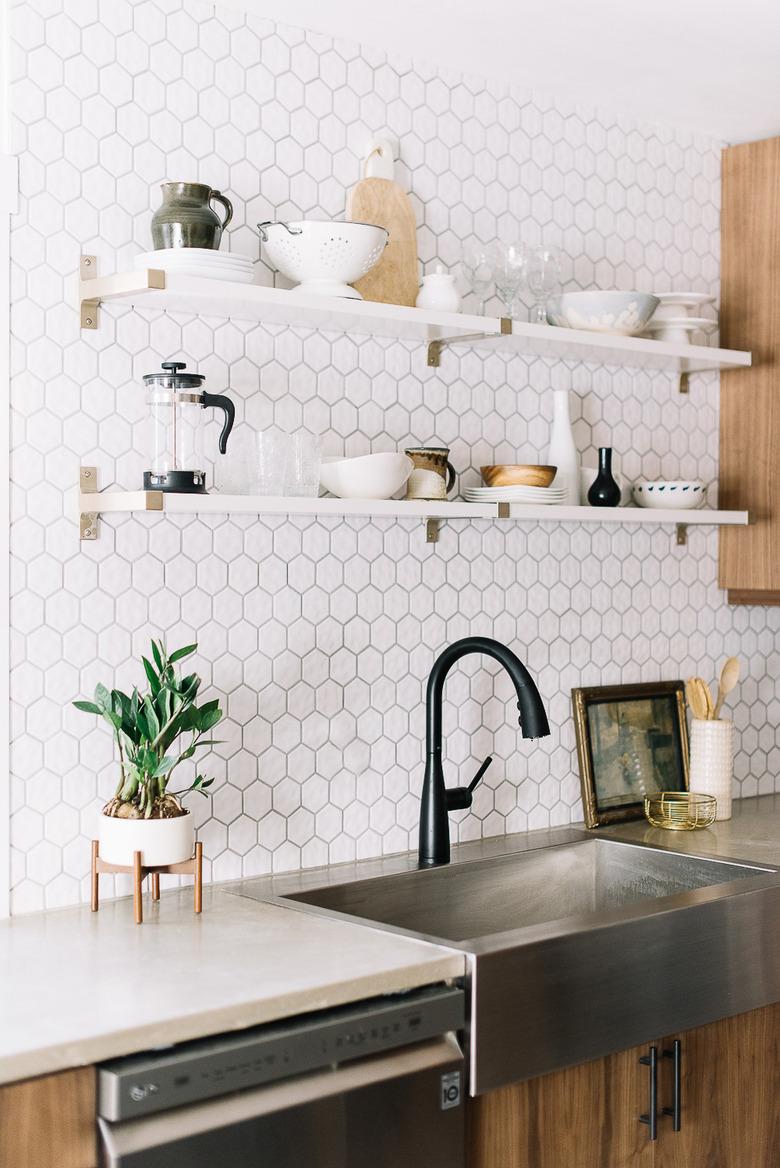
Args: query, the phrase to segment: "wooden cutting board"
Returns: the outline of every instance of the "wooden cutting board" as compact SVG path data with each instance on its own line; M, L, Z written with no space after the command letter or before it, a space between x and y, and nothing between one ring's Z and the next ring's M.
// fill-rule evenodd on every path
M382 257L374 268L353 285L367 301L414 306L419 289L419 271L416 236L416 221L409 197L393 179L393 153L391 143L376 138L370 144L366 158L364 176L347 194L346 217L348 221L369 223L385 227L389 233L389 240Z

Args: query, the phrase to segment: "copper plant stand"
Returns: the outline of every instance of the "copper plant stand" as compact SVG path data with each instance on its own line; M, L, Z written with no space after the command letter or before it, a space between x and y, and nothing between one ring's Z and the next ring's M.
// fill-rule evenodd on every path
M94 913L99 910L99 875L105 873L129 873L133 875L133 897L135 924L143 923L142 885L147 875L151 875L151 896L153 901L160 900L160 874L187 875L194 875L194 912L199 915L202 911L202 842L196 842L194 855L188 860L168 865L147 866L143 864L142 852L138 851L134 852L134 862L132 866L111 864L99 858L99 840L92 840L91 908Z

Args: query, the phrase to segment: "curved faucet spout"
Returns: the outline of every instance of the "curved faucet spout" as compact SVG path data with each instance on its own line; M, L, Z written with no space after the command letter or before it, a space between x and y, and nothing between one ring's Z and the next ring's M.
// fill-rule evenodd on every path
M550 733L545 710L537 688L525 666L510 649L491 638L473 636L457 641L442 652L433 665L427 686L426 737L426 765L421 808L419 853L419 866L431 866L450 862L450 848L448 811L470 806L473 790L490 761L484 763L477 777L468 788L460 787L450 791L445 788L442 765L442 703L444 682L452 665L462 657L473 652L483 653L496 659L508 672L516 688L522 733L524 738L540 738Z

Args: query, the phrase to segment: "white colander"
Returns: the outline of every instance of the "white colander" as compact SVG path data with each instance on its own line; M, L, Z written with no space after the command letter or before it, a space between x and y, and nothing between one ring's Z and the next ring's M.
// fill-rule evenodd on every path
M265 257L282 275L298 283L298 290L325 295L362 299L361 293L349 285L367 274L379 260L388 240L386 228L364 223L304 220L295 222L266 222L257 224Z

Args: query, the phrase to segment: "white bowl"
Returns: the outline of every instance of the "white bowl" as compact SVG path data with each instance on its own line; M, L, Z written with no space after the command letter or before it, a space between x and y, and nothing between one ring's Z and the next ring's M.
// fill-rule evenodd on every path
M382 227L361 223L304 220L295 222L272 222L258 224L262 249L266 258L281 274L298 283L299 291L357 299L363 298L350 284L366 275L380 259L389 237L388 231Z
M621 335L635 335L642 332L659 303L658 298L646 292L594 291L566 293L550 297L547 303L547 319L550 324L561 327Z
M639 507L659 509L693 509L703 505L706 497L706 485L700 481L670 481L660 480L654 481L638 480L632 484L632 493L634 501Z
M413 468L413 463L405 454L394 452L368 454L352 458L323 458L320 470L320 484L325 490L338 497L348 499L389 499L405 485Z

